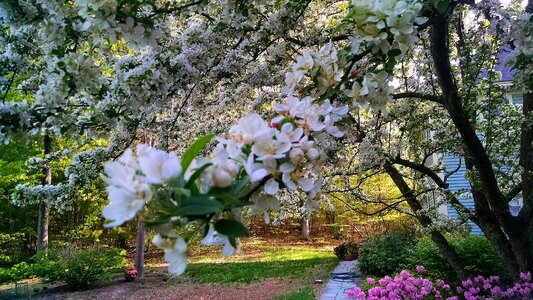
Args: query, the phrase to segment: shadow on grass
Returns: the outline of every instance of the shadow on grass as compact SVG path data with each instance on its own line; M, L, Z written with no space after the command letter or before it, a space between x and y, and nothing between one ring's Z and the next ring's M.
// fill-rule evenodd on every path
M261 261L249 262L235 262L212 264L214 263L195 263L188 265L186 274L197 282L202 283L224 283L237 282L248 283L269 278L290 277L302 279L312 278L317 275L315 269L330 269L338 263L337 257L319 257L317 258L282 260Z

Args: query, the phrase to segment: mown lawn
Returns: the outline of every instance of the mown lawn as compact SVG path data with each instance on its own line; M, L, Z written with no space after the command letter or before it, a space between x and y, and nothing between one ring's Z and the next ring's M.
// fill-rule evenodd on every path
M317 270L330 270L339 262L331 251L319 251L311 249L299 248L283 248L281 249L265 251L263 257L250 261L244 261L221 263L209 262L195 263L189 264L188 268L185 275L193 279L199 283L222 283L241 282L248 283L262 280L268 278L274 278L287 277L303 279L318 279L323 277L322 274L317 274Z

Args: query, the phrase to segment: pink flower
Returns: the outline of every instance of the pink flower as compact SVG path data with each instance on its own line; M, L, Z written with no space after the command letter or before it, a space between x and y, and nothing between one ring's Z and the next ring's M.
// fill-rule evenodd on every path
M462 285L466 288L470 287L474 284L473 283L471 279L467 279L469 280L462 281Z
M385 286L389 284L392 280L391 277L387 276L385 276L385 277L379 280L380 285Z
M356 293L354 290L348 290L347 293L348 296L351 297L355 297Z
M367 277L367 283L371 285L375 284L375 282L376 282L374 278L369 277L368 279Z
M419 265L421 266L416 266L416 271L420 273L422 273L426 271L424 266L423 266Z
M525 273L520 273L520 278L523 280L527 282L530 282L531 280L531 273L529 272Z
M406 270L402 270L400 273L400 276L405 279L406 278L410 277L411 274Z

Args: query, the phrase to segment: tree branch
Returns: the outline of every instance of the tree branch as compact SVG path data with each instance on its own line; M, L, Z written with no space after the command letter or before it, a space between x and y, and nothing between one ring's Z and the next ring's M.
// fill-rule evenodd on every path
M507 199L507 201L511 201L514 198L521 192L523 187L523 183L521 182L509 190L509 192L505 195L505 199Z

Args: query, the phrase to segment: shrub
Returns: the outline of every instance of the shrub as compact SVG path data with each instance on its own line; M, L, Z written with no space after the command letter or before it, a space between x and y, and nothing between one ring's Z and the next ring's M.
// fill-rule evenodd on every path
M35 274L50 282L61 281L66 282L71 289L83 289L96 282L110 279L113 274L123 271L125 264L125 251L117 249L109 249L87 248L88 249L76 250L69 249L63 250L51 249L39 252L34 258L35 259L34 270Z
M501 284L498 276L486 277L479 275L464 281L454 288L442 279L433 280L420 276L420 274L413 274L406 270L402 270L398 275L393 278L386 276L381 279L367 278L367 282L369 287L366 291L358 287L346 291L349 297L356 297L356 299L446 299L450 300L467 299L532 299L533 293L533 286L530 273L521 273L519 281L510 285ZM424 266L417 266L417 272L420 273L426 272Z
M350 260L357 259L358 257L358 245L353 242L345 242L334 248L335 255L341 260Z
M393 231L389 231L389 232L371 237L359 246L359 266L361 271L368 275L383 276L399 270L406 264L407 260L408 251L414 242L411 238Z
M8 268L13 266L20 262L27 260L31 255L31 239L34 234L29 229L25 228L20 231L13 233L0 233L0 268Z
M0 268L0 283L13 282L32 277L33 276L33 272L32 267L25 262L22 262L17 264L10 268Z
M485 276L492 275L498 275L502 276L502 280L507 280L509 277L506 272L497 253L488 240L484 237L472 235L464 236L454 235L448 237L448 241L457 252L461 260L465 265L465 269L467 276L483 275ZM417 265L425 265L428 271L426 275L432 278L440 278L452 283L457 283L457 277L453 269L441 255L437 247L428 236L420 237L415 246L410 249L408 259L408 266L411 270Z

